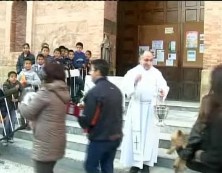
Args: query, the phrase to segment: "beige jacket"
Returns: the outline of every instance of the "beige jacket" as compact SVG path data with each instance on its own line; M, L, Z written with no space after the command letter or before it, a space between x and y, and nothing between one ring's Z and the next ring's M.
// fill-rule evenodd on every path
M66 104L70 99L70 97L67 86L63 81L55 81L52 83L48 83L38 91L36 96L31 100L29 105L21 103L19 107L20 113L27 119L32 121L34 125L33 134L34 138L33 143L33 154L32 159L40 161L55 161L62 158L64 156L66 144L66 129L65 125L66 111ZM54 93L55 91L60 97L60 98Z

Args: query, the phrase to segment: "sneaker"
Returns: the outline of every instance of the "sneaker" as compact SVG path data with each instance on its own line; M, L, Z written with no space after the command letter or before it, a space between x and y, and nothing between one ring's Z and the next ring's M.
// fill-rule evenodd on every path
M8 146L8 141L4 140L2 143L3 146Z
M14 140L13 139L9 139L8 142L10 143L14 143Z

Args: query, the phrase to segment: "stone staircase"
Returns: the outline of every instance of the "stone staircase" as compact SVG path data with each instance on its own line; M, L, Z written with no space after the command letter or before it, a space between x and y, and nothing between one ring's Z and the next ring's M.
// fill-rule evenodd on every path
M176 158L176 153L170 155L166 154L166 150L170 147L170 139L171 133L178 129L180 129L188 134L190 130L197 117L198 107L199 109L199 103L184 102L166 101L166 103L170 108L168 116L165 122L167 126L161 127L161 131L159 147L158 162L156 166L172 168L173 163L175 156ZM85 153L88 142L86 135L80 127L74 116L67 115L66 125L67 137L67 143L66 154L64 160L71 163L76 162L83 162L85 158ZM7 150L12 147L15 155L17 153L24 154L31 153L32 145L32 131L22 130L15 133L15 143L4 149ZM120 149L118 149L116 156L115 163L114 161L116 172L124 172L128 169L121 167L123 166L119 163ZM2 147L0 144L0 151L2 151ZM2 130L2 126L0 126L0 130Z

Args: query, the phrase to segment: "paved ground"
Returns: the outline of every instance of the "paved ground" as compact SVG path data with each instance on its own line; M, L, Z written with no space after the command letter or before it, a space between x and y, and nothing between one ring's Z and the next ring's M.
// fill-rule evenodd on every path
M0 159L1 164L0 162L0 173L25 173L23 172L30 173L34 173L34 172L32 167L21 164L14 162L9 161L4 159L2 159L1 161ZM1 162L4 161L4 163Z
M25 173L23 172L30 173L34 173L33 168L30 166L25 165L3 159L0 162L0 173ZM173 171L169 169L157 167L156 167L152 169L151 173L158 173L162 172L167 173L173 173ZM64 173L64 171L55 169L55 173ZM75 172L75 168L73 168L73 172ZM1 162L4 161L4 163ZM84 173L84 171L81 172Z
M34 167L29 166L19 163L7 160L1 157L0 164L0 173L25 173L23 172L30 173L34 173L33 168ZM74 164L73 167L72 171L69 171L61 167L60 168L61 164L58 164L55 169L55 173L69 173L73 172L77 173L84 173L84 171L82 168L81 172L78 168L76 171ZM161 167L153 167L150 172L153 173L172 173L175 172L171 169L169 169ZM186 173L191 173L191 172L187 170Z

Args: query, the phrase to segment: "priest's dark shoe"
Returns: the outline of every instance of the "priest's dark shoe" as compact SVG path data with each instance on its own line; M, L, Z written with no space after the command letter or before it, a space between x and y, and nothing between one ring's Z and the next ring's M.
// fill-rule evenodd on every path
M135 166L131 167L129 173L138 173L140 169L137 167L133 167Z
M141 173L150 173L149 168L149 166L147 165L143 165L143 170L142 168Z

